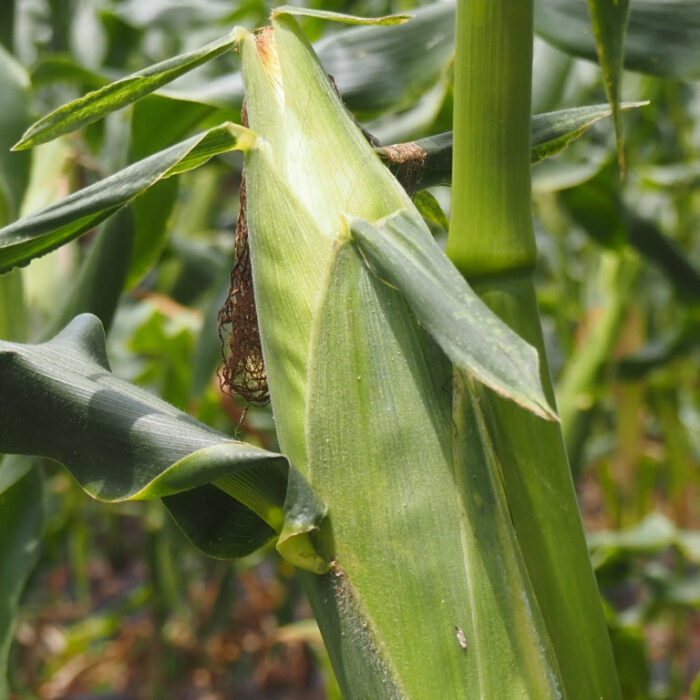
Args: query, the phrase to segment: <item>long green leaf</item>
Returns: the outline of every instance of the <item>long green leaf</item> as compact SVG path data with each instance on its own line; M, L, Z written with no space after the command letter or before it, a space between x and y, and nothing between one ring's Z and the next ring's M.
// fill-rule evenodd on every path
M31 158L30 154L9 153L9 149L30 121L30 112L29 79L24 70L0 44L0 95L2 95L3 107L0 111L0 226L17 216L25 189L28 183Z
M249 130L231 123L224 123L155 154L71 195L58 203L0 229L0 272L25 264L34 258L44 254L85 233L161 180L197 167L217 154L237 149L245 150L255 144L255 136Z
M595 37L598 56L603 75L605 87L612 110L620 167L624 172L624 152L620 103L621 82L623 66L624 44L630 4L630 0L588 0L591 19Z
M315 49L324 67L334 78L350 109L367 114L404 108L433 85L447 67L454 53L454 2L440 2L417 11L412 21L400 26L356 27L331 35L316 44ZM695 39L700 23L700 10L696 3L685 0L635 0L630 9L624 64L626 68L663 76L691 79L700 77L700 49ZM224 51L234 42L234 37L225 37L204 48L176 57L104 87L81 99L86 100L84 113L65 130L70 131L113 110L130 103ZM544 38L571 53L595 60L597 55L586 4L570 0L536 0L536 29ZM243 96L241 75L232 73L213 80L168 88L165 93L175 98L228 108L240 106ZM78 105L74 101L54 112L58 124ZM46 123L43 134L49 139L54 125ZM23 148L41 142L32 140L23 144Z
M453 135L451 131L411 142L378 148L377 152L396 176L410 192L436 185L450 185L452 177ZM565 109L548 113L533 115L531 125L531 162L536 163L558 153L580 136L593 124L611 114L611 108L607 105L595 105ZM621 104L621 109L625 110L645 106L647 102L626 102Z
M379 277L401 290L416 316L455 364L502 395L508 397L540 416L551 419L556 417L542 390L537 352L500 321L476 295L426 230L416 225L415 219L401 211L374 226L357 218L351 222L352 234L359 248Z
M304 16L347 24L357 25L390 26L404 23L413 16L405 14L397 14L380 17L372 18L356 16L330 11L318 9L287 5L274 9L272 13L273 18L283 15L298 16Z
M700 78L700 43L697 39L700 28L700 5L693 0L634 0L630 3L623 63L625 68L662 77L691 80ZM535 27L538 34L548 41L566 52L592 60L597 60L596 42L592 33L587 3L577 0L535 0ZM624 0L620 0L620 10L625 5ZM607 4L613 6L613 0L608 0Z
M43 507L42 481L38 471L35 467L7 488L0 490L0 573L0 655L0 697L7 698L11 696L6 681L7 659L13 635L15 611L26 579L34 566L38 556L44 516ZM0 476L8 466L7 458L0 463Z
M570 143L581 136L589 127L601 119L608 117L612 111L610 107L603 105L596 105L566 109L544 114L534 115L532 119L532 150L531 161L536 163L561 151ZM620 110L628 110L646 106L648 102L626 102L619 105Z
M102 327L96 317L86 314L78 317L51 341L38 345L24 345L0 341L0 450L10 453L41 455L58 461L65 465L89 495L105 501L166 498L166 504L179 515L178 521L195 542L217 556L240 556L256 549L284 528L286 552L294 563L321 571L326 564L317 557L309 560L308 534L324 515L322 505L301 479L296 477L294 497L286 501L288 472L293 469L282 456L230 439L148 393L114 377L109 370ZM203 501L212 503L203 515L198 513ZM293 521L285 524L285 509L292 514ZM222 552L222 542L231 548Z
M233 46L236 40L233 32L199 49L169 59L107 85L61 107L42 118L30 127L15 146L15 150L26 149L54 139L61 135L74 131L103 117L109 113L132 103L187 72L225 52Z

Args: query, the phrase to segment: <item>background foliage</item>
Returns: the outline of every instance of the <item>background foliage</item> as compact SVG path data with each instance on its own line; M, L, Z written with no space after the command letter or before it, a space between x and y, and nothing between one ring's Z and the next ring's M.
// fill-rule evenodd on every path
M561 416L613 640L625 698L677 698L700 694L700 495L699 491L700 411L698 386L700 211L700 91L692 51L683 60L660 52L661 77L626 72L622 98L652 102L623 116L628 177L619 181L612 123L604 119L560 154L533 166L533 198L539 250L538 290ZM61 467L43 463L43 543L19 554L2 541L11 526L37 533L42 511L38 479L27 460L5 458L0 473L0 569L18 560L31 570L9 659L10 681L18 697L57 698L80 697L309 698L338 696L317 632L291 566L264 551L232 564L207 559L188 544L158 503L99 504L88 499ZM214 427L268 449L276 450L271 414L222 395L215 375L221 352L215 318L229 288L241 159L226 153L196 171L157 183L116 225L72 243L0 279L0 338L33 340L64 323L88 297L93 310L112 324L107 345L114 374L144 387ZM6 224L206 126L241 117L237 56L228 52L142 102L27 154L8 151L33 118L113 79L219 38L234 24L263 25L272 5L203 0L16 0L0 7L0 92L5 98L0 120L0 223ZM433 9L430 21L418 26L410 44L375 42L362 59L375 66L369 89L361 83L366 70L345 59L354 54L329 34L340 30L309 18L304 23L349 104L370 131L386 145L451 129L451 29ZM536 40L533 112L603 103L606 99L598 67ZM325 9L371 15L414 8L414 2L316 2ZM436 186L420 204L442 240L446 223L435 200L449 211L450 189ZM547 10L567 3L540 3L538 25L543 37L579 55L591 55L544 23ZM633 1L629 42L637 57L642 16L654 3ZM109 275L90 273L100 255L109 261ZM0 610L0 651L6 640L6 613ZM1 589L0 599L11 601L20 591ZM110 301L126 285L116 308ZM418 53L415 46L438 46Z

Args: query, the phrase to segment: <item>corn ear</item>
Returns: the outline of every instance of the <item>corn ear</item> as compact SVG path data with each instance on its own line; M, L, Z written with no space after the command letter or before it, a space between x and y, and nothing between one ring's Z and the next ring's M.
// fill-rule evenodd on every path
M252 267L261 338L280 446L303 473L307 463L304 423L307 369L312 319L321 294L324 274L330 262L334 242L347 227L343 217L348 214L375 221L403 208L416 212L408 196L384 167L344 106L292 16L277 14L271 26L257 35L245 34L242 39L243 68L249 127L258 135L261 145L247 155L248 223Z
M329 508L317 532L309 533L309 558L333 562L329 573L304 579L346 698L471 697L556 697L561 686L550 643L504 506L484 514L463 498L471 469L482 475L481 484L498 483L498 471L477 433L467 452L455 448L453 430L453 366L438 342L446 340L429 323L431 289L412 286L411 275L389 277L377 261L392 258L391 245L416 266L436 264L426 274L440 277L449 263L433 245L429 231L408 196L381 162L344 106L292 17L277 11L270 27L257 34L240 34L249 128L257 135L257 147L246 152L247 223L260 335L281 448ZM498 321L481 303L476 329L499 345ZM452 318L472 314L473 305L458 309L472 293L460 279L460 292L445 299ZM503 589L486 604L473 591L489 591L489 576L504 581ZM387 221L410 227L411 235L392 237L378 231ZM505 395L515 396L513 375L502 378ZM532 349L510 333L513 342L536 362ZM486 549L473 533L492 532ZM544 398L530 404L549 416ZM500 604L513 613L513 619L497 614ZM474 374L471 360L466 360L464 370ZM284 532L277 547L285 555Z

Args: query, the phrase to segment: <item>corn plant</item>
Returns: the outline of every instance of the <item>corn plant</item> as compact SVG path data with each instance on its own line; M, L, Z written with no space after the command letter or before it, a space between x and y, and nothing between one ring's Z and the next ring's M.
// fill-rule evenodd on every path
M245 102L241 123L227 121L145 156L122 170L0 230L0 264L4 293L22 303L16 268L104 224L73 293L37 343L23 344L20 318L3 324L9 339L0 341L0 449L10 455L38 455L61 462L90 496L105 501L160 499L191 542L211 556L235 559L273 541L280 555L299 568L343 694L349 698L617 698L619 691L609 640L584 537L545 358L532 277L536 256L531 217L530 165L562 149L596 120L612 114L618 137L620 166L624 166L621 111L639 105L621 103L619 86L628 3L589 3L610 106L584 107L530 117L533 1L473 0L452 5L436 5L413 20L399 14L373 20L289 7L273 11L270 26L252 32L239 28L200 49L173 58L105 86L56 110L27 129L15 149L33 148L91 123L154 92L185 73L234 48L239 53ZM245 155L232 286L221 321L231 327L226 382L253 397L271 399L280 453L232 439L112 374L103 338L121 290L155 263L161 242L139 239L136 226L176 177L234 149ZM333 46L410 29L414 25L455 33L454 132L415 142L380 147L359 127L331 78ZM39 468L26 457L5 457L0 472L0 518L20 522L12 507L38 500ZM40 514L25 510L26 537L12 539L2 552L8 610L0 612L0 623L9 629L13 607L31 563L26 542L35 550ZM452 182L453 204L445 253L423 219L444 214L421 190L440 182ZM360 25L317 47L323 65L299 28L298 16ZM443 72L449 38L436 46L434 79ZM568 4L552 1L537 8L544 19ZM0 641L9 645L9 634L0 626Z

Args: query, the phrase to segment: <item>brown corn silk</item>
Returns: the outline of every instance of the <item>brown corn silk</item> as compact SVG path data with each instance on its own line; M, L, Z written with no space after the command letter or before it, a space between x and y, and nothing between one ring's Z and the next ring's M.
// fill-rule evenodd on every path
M219 313L218 321L222 350L223 364L219 371L221 386L230 395L239 395L252 404L267 404L270 398L262 351L253 283L248 237L246 198L246 178L244 169L242 176L239 199L240 199L234 248L234 265L231 272L229 293L226 301ZM247 127L248 123L245 102L242 109L242 124Z

